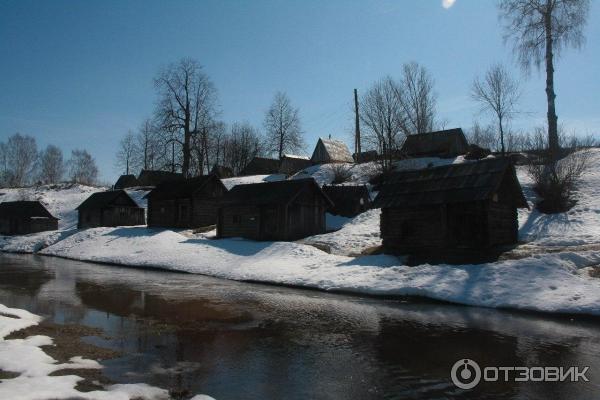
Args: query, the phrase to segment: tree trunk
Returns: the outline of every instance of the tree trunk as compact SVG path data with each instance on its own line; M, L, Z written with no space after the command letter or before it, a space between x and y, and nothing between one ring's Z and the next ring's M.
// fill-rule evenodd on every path
M548 132L548 140L550 156L552 161L556 160L559 151L558 132L557 117L555 107L554 76L553 57L552 17L551 11L549 10L545 16L546 49L545 53L546 69L546 84L547 106Z
M501 148L501 152L502 156L505 156L505 151L504 134L502 121L502 117L499 117L499 128L500 132Z
M191 137L190 124L190 116L189 112L185 112L184 135L184 140L182 152L183 157L182 166L182 174L184 178L189 178L190 150Z

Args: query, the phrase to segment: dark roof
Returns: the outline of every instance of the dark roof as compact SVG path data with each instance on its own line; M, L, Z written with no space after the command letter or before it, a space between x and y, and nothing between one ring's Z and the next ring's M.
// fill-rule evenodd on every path
M368 151L364 151L359 154L360 158L360 162L366 162L378 160L379 156L376 150L370 150ZM353 153L352 157L355 161L359 161L357 159L357 153Z
M367 187L364 185L326 185L321 188L327 196L335 203L336 203L345 199L354 199L364 197L369 197L369 193Z
M198 191L207 185L211 181L215 180L225 188L220 179L215 174L211 174L187 179L167 181L160 184L154 189L148 193L145 197L151 197L155 199L190 198Z
M290 175L295 173L306 168L310 167L312 164L311 160L307 158L301 157L296 156L284 155L281 160L281 164L279 170L280 173Z
M209 173L217 175L220 178L228 178L233 176L233 171L231 168L224 166L215 164Z
M90 196L76 208L77 210L94 209L99 209L108 207L112 206L114 201L121 196L125 196L126 201L130 204L131 207L139 207L137 203L123 190L110 190L112 191L98 192L94 193Z
M19 217L30 217L47 218L57 220L59 219L55 217L38 201L12 201L8 202L4 202L0 203L0 217L16 216Z
M254 157L248 164L239 174L243 176L254 175L261 175L274 174L279 172L280 161L276 159L272 159L260 157Z
M289 180L249 184L235 185L223 198L221 203L226 204L260 205L277 204L286 204L293 200L301 191L308 187L312 188L322 195L331 206L331 201L323 192L313 178Z
M132 187L139 186L139 184L138 180L135 176L135 175L130 174L128 175L121 175L116 182L114 186L115 189L122 189Z
M393 173L384 183L375 201L374 207L378 208L391 207L409 207L414 206L477 201L490 199L506 178L509 185L502 190L509 190L514 203L518 207L528 207L516 175L515 169L508 158L494 158L478 161L418 170Z
M468 143L461 128L452 129L418 134L408 135L402 147L401 152L408 156L414 157L433 156L456 156L468 152Z
M167 171L147 170L142 170L138 178L139 184L141 186L156 186L163 182L171 180L179 180L183 179L183 175L180 173L175 173Z

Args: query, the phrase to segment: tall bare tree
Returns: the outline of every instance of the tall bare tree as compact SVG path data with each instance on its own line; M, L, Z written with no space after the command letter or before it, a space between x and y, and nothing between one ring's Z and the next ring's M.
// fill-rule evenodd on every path
M159 99L156 111L156 117L164 131L173 134L171 138L180 144L182 155L182 163L181 168L184 176L189 176L192 153L192 144L193 136L201 133L212 121L215 115L217 106L217 93L214 85L209 78L202 70L202 66L195 60L186 58L170 65L160 72L154 82L159 95Z
M402 129L405 135L415 134L429 132L433 130L435 121L437 96L434 91L434 83L433 79L426 68L415 62L411 62L403 65L402 70L402 78L398 85L394 85L399 101L403 115L402 122Z
M85 150L76 149L71 152L71 157L67 162L69 169L69 176L72 182L88 185L92 185L96 183L98 175L98 170L94 158Z
M38 156L37 146L35 138L27 135L22 135L17 133L9 137L5 147L7 170L6 178L10 186L17 187L22 186L30 182L34 172Z
M39 155L39 178L41 182L47 184L60 182L64 175L65 169L62 150L56 146L52 145L48 145Z
M512 40L519 62L523 69L528 71L533 64L539 69L545 63L546 79L547 113L548 127L548 141L551 158L555 159L559 150L558 127L558 118L556 114L554 80L554 59L567 47L580 48L584 41L583 29L586 24L590 1L586 0L502 0L499 4L500 18L504 22L505 40Z
M128 175L130 174L130 169L133 165L137 151L136 140L134 135L132 131L128 131L126 135L120 140L118 151L116 157L116 163L119 168Z
M151 118L147 118L140 125L137 133L135 137L135 147L136 151L134 155L134 165L140 168L153 170L158 168L158 163L162 153L164 153L164 148L160 141L159 134Z
M303 149L304 145L302 134L298 108L293 107L289 98L284 92L277 92L270 107L266 112L264 124L267 138L267 150L272 153L277 155L280 160L284 153L290 152L294 153Z
M404 123L401 110L402 108L398 94L399 89L398 84L390 77L386 77L373 85L362 97L360 104L360 118L363 124L364 130L364 137L371 147L376 147L383 156L382 160L384 168L391 166L394 151L397 150L405 138L403 129Z
M498 64L491 67L486 73L484 78L476 77L472 84L471 93L471 97L481 106L481 111L490 112L497 118L500 137L501 152L504 156L506 150L505 143L505 130L507 125L517 112L517 105L521 94L518 82L512 78L507 70L502 65Z
M263 154L263 140L258 130L248 123L234 123L231 127L230 131L223 143L223 157L224 165L230 168L236 174L243 170L254 157L259 156Z

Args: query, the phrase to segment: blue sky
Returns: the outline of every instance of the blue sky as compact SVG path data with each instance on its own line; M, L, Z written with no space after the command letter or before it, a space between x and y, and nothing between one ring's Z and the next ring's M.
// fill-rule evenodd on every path
M89 149L98 161L103 180L112 181L119 172L113 162L119 138L152 113L156 97L152 81L160 67L184 57L193 57L201 63L217 87L224 122L247 121L261 128L264 114L276 90L286 91L300 111L309 152L319 136L333 135L352 143L352 89L364 91L376 80L386 75L398 76L403 62L416 61L427 67L435 79L439 113L449 126L469 127L474 118L486 119L467 95L474 76L483 73L492 63L505 62L523 81L522 107L529 113L514 123L518 128L539 125L545 117L544 75L535 71L527 77L516 68L510 46L504 45L494 1L458 0L449 8L443 8L441 0L386 0L220 1L55 1L0 0L0 141L17 132L35 136L40 146L55 142L67 152L80 147ZM600 132L600 2L593 2L585 32L588 40L582 51L567 50L557 64L556 83L558 121L584 134Z

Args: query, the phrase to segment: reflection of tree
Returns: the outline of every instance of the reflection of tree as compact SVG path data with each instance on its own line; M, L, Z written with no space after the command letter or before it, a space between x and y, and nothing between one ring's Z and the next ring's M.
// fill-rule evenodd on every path
M2 263L2 268L0 268L0 287L5 288L13 292L17 292L31 296L35 296L40 288L40 287L54 278L54 273L45 269L41 269L34 263L24 263L22 258L11 256L1 255Z

